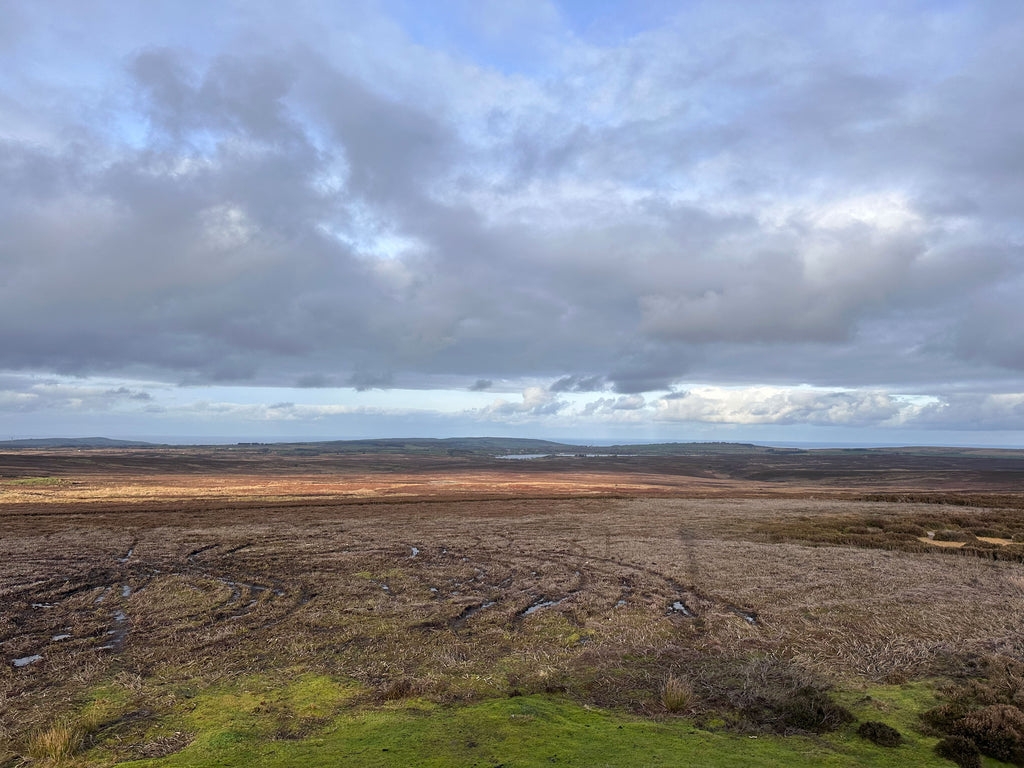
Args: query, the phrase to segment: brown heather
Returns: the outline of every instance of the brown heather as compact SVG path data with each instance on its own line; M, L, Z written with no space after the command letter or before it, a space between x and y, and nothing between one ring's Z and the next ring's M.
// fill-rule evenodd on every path
M147 744L140 736L167 710L204 687L251 673L287 679L308 671L356 681L365 702L419 697L446 702L547 691L656 716L669 712L721 719L740 730L823 731L845 723L850 714L830 700L834 682L903 681L962 671L980 657L1024 655L1024 582L1013 543L949 550L923 540L929 531L957 531L1009 540L1024 533L1024 503L1005 491L985 495L986 506L964 505L962 494L901 495L864 501L864 482L850 489L699 477L691 488L663 462L546 470L490 466L390 464L377 474L312 463L247 474L221 466L189 473L153 454L131 455L79 472L68 455L52 459L67 481L0 492L0 637L6 657L0 671L0 729L10 753L64 760L84 739L104 741L122 759L165 753L188 743L180 734ZM86 727L69 718L99 684L117 691L101 720ZM991 683L1020 692L1013 671ZM43 659L16 669L11 661L36 654ZM982 705L970 705L948 720L957 722ZM34 457L33 472L46 467L45 456ZM1021 703L1004 697L984 705Z

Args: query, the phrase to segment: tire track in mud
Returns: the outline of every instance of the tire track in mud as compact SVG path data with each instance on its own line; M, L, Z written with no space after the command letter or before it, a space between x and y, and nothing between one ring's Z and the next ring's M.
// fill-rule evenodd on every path
M282 623L313 598L316 594L303 588L291 593L294 600L278 602L278 598L288 597L290 593L283 581L277 579L259 580L250 573L224 575L197 561L198 556L224 546L219 542L191 550L185 557L187 568L181 575L195 576L217 582L229 588L230 592L228 598L218 605L193 614L188 618L193 620L211 615L211 625L244 618L254 613L261 604L279 609L279 614L255 625L253 629L261 631ZM247 542L230 548L221 553L221 558L235 554L253 546L256 542Z
M704 603L711 607L715 606L742 619L751 626L762 626L759 613L693 587L683 585L672 577L643 565L616 558L593 555L578 555L565 550L542 550L543 554L564 557L574 557L587 561L587 564L602 563L621 569L630 570L643 574L665 584L670 595L667 602L666 615L675 615L685 618L700 618L700 612L694 608L694 603ZM628 597L621 596L615 606L628 604ZM695 559L691 557L691 573L695 565ZM615 576L615 571L609 571L608 575ZM633 594L634 590L631 586L628 594Z
M39 651L31 655L37 662L45 657L47 648L57 642L71 647L70 654L75 655L95 651L122 651L131 626L131 620L122 602L146 587L156 571L151 568L128 566L133 557L137 543L133 541L126 553L112 558L116 565L108 567L88 567L75 573L16 585L9 590L28 600L28 615L23 608L20 623L28 630L20 635L3 639L5 643L24 644L29 637ZM40 610L54 611L51 621L35 621L31 614ZM96 626L95 613L104 610L112 603L107 619ZM77 624L96 628L76 636L72 630ZM96 592L83 601L69 605L77 596Z

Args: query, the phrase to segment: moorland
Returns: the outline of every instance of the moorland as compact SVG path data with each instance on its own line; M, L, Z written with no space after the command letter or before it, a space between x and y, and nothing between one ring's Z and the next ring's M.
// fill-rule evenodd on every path
M719 444L600 448L522 441L462 440L180 447L112 444L0 446L0 765L164 766L323 765L633 766L1024 765L1024 451L926 448L808 451Z

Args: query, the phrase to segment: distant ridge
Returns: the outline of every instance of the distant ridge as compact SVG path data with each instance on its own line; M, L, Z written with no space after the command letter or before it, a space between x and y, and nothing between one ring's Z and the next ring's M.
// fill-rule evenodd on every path
M121 448L132 447L154 447L158 444L141 441L122 440L99 437L88 437L84 438L53 438L21 439L0 441L0 448Z
M199 443L192 445L173 445L98 437L78 438L41 438L0 441L0 449L51 449L66 448L89 449L132 448L171 448L246 449L257 448L265 452L303 454L378 454L465 455L489 456L512 455L616 455L653 456L727 454L800 453L800 449L780 449L744 443L708 442L680 442L645 444L601 445L572 444L540 439L501 437L411 438L397 438L288 442L239 442L235 444L207 445Z
M598 446L564 443L538 439L490 437L468 437L464 438L396 438L285 443L238 443L239 447L260 447L266 450L310 455L327 453L455 455L583 455L682 456L721 454L800 453L799 449L779 449L744 443L669 443Z

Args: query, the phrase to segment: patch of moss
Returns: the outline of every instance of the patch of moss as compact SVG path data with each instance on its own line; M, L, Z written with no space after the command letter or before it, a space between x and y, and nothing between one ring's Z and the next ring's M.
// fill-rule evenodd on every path
M584 706L560 698L537 694L490 700L461 706L446 706L409 698L376 706L355 703L356 689L325 677L307 676L278 690L268 690L266 680L250 679L228 688L205 691L167 717L161 728L195 729L195 740L174 754L118 764L135 768L197 768L256 765L270 768L299 765L344 766L546 766L550 764L620 766L773 766L949 766L933 751L936 740L914 735L898 748L880 748L858 737L855 723L829 735L816 737L753 736L700 727L685 719L652 720ZM930 692L912 685L908 694L894 686L863 693L852 708L903 729L932 698ZM281 714L294 717L307 706L321 712L335 709L333 717L321 719L305 734L281 736Z

